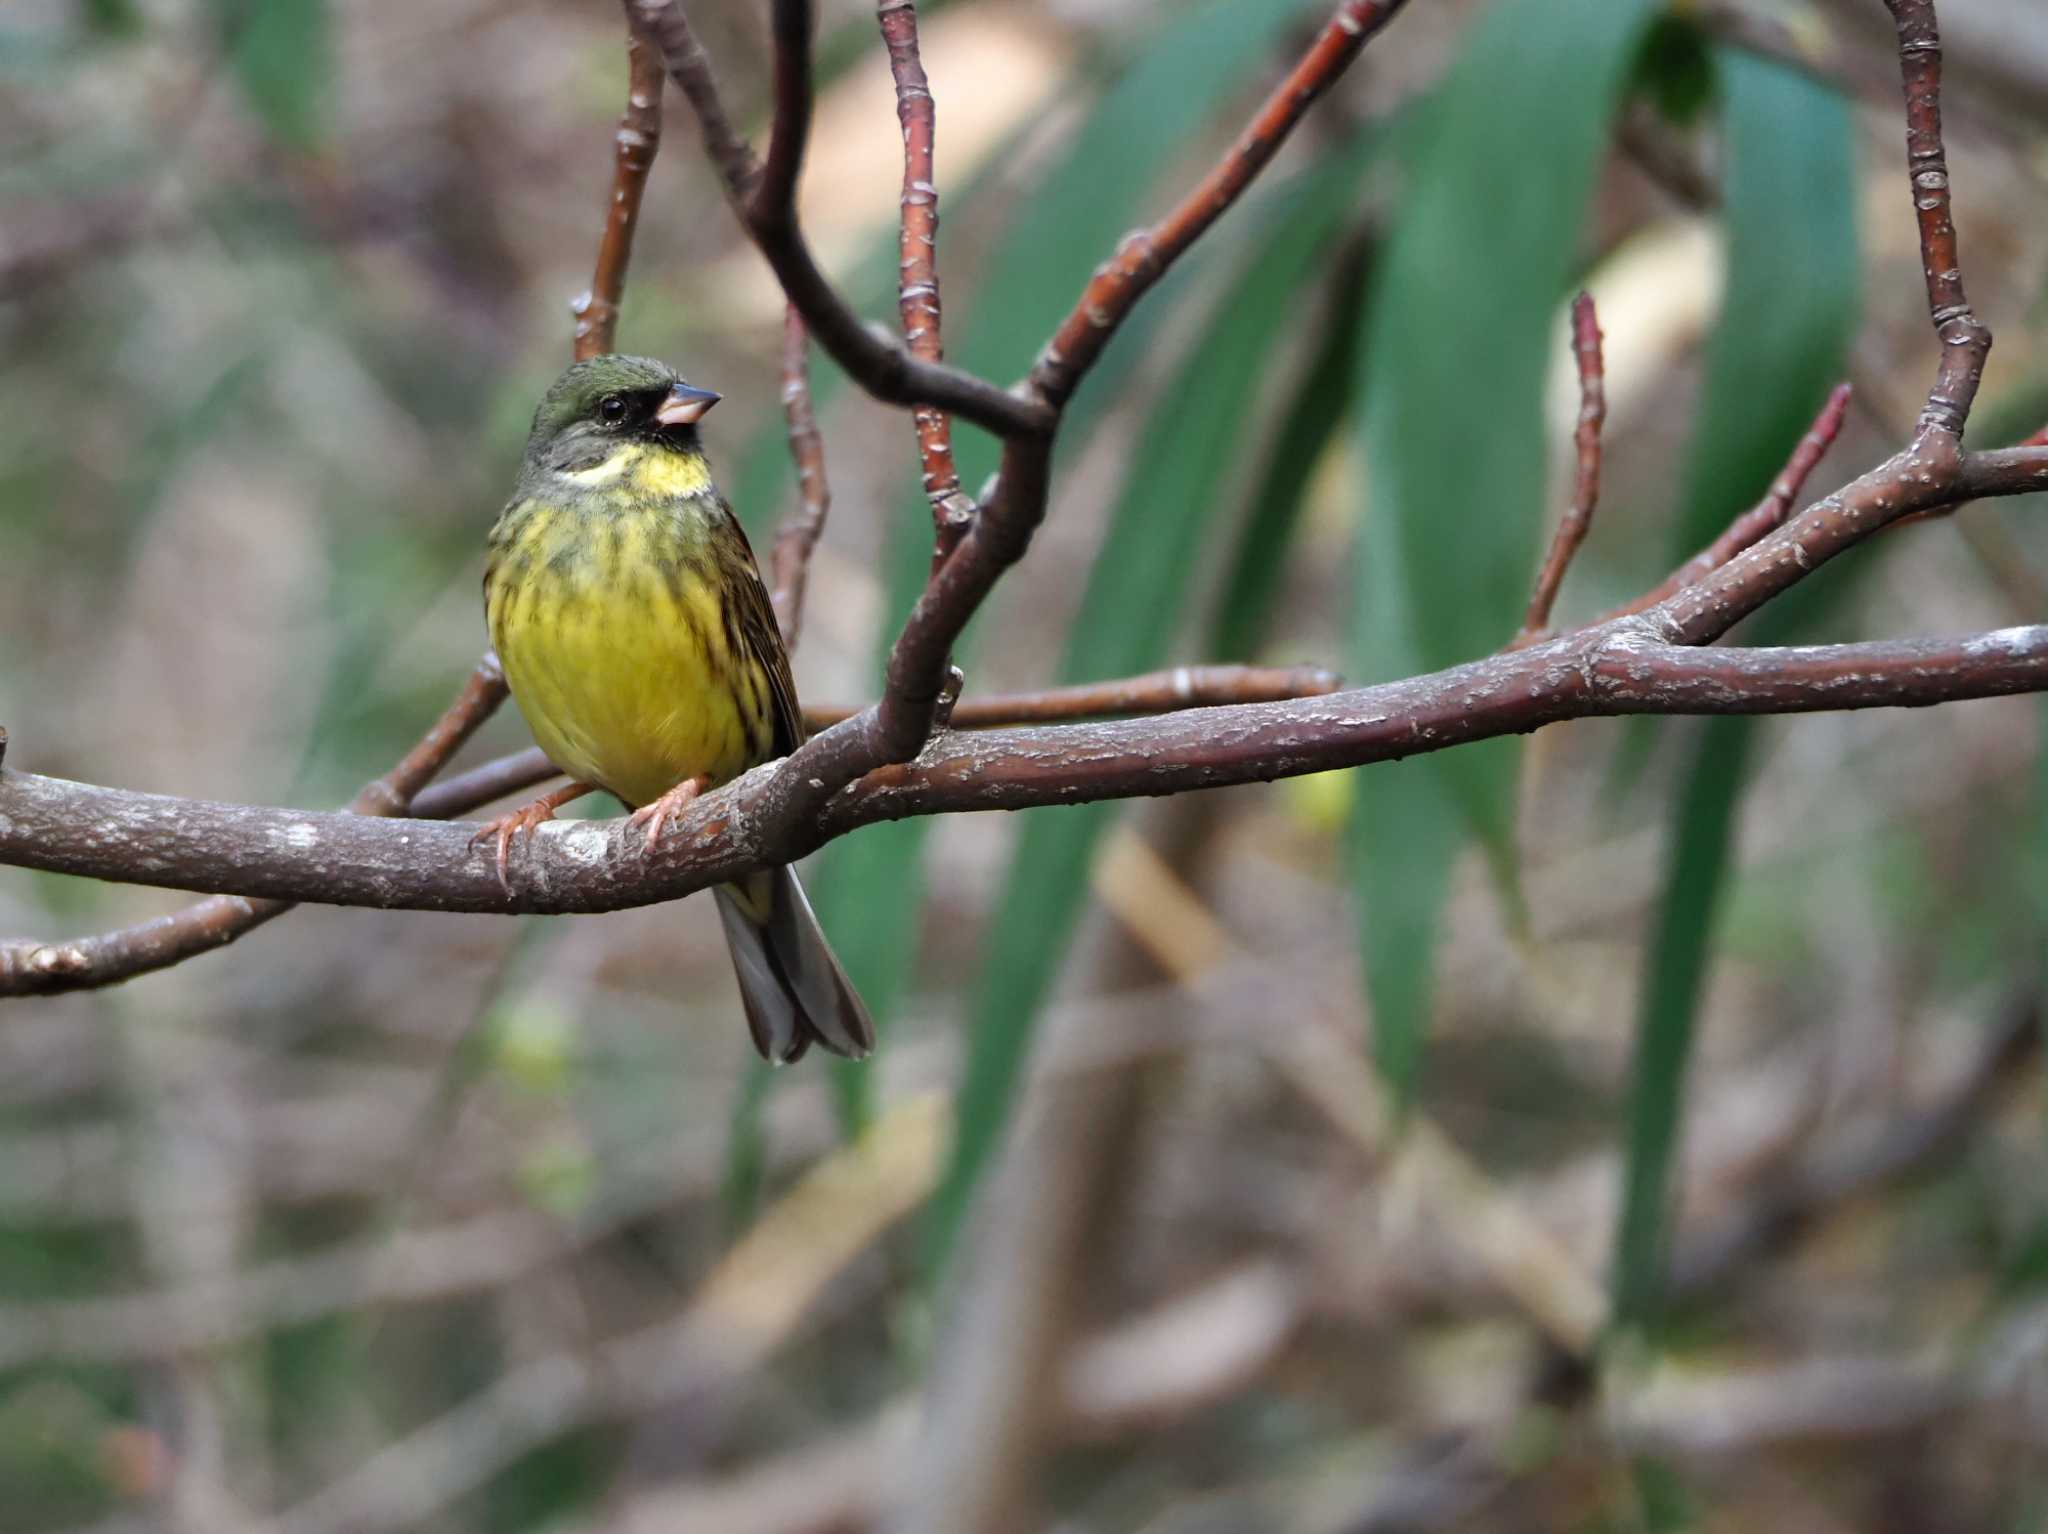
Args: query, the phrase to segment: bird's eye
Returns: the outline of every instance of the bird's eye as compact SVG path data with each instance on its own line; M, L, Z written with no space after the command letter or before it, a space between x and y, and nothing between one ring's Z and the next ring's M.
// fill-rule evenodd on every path
M607 424L616 424L624 418L627 412L627 402L621 395L613 394L602 398L598 407L601 420Z

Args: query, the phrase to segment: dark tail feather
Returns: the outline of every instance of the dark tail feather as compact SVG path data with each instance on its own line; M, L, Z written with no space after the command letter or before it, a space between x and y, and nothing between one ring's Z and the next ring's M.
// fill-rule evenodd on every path
M875 1045L871 1019L829 946L792 868L780 867L752 875L742 884L720 886L715 891L753 1040L762 1055L774 1063L791 1063L802 1056L813 1040L835 1054L859 1060Z

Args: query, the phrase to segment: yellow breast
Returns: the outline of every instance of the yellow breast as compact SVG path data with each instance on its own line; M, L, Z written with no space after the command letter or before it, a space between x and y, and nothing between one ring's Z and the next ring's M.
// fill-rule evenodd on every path
M703 775L721 783L771 754L773 738L766 691L721 600L712 540L723 516L701 457L627 447L583 474L586 479L515 502L500 520L485 581L487 622L514 697L544 752L565 773L607 789L630 805L645 804L684 779Z

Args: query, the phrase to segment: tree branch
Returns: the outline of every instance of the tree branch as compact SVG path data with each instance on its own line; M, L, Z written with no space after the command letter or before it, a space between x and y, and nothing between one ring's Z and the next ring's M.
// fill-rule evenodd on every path
M1193 242L1236 202L1285 141L1311 104L1344 72L1369 40L1401 10L1406 0L1344 0L1289 75L1276 87L1217 165L1156 225L1130 234L1097 271L1032 368L1028 384L1033 393L1057 407L1063 406L1128 314Z
M948 733L912 763L884 767L834 799L816 820L788 817L786 785L801 756L758 768L692 807L651 855L621 821L550 823L520 850L512 892L501 887L490 855L471 846L467 828L169 798L0 771L0 861L57 872L251 896L406 909L569 913L618 909L671 900L762 866L788 862L864 824L917 815L1031 807L1182 792L1398 759L1574 718L1637 714L1781 713L1917 705L2048 689L2048 624L1965 638L1773 649L1697 649L1658 642L1652 623L1633 618L1422 677L1308 699L1193 710L1152 718L1053 729Z
M292 907L225 895L208 898L172 915L104 934L66 941L0 940L0 997L98 988L171 965L228 943ZM1015 694L972 697L957 705L953 723L960 728L1075 720L1118 714L1149 714L1217 704L1264 701L1328 694L1339 686L1335 674L1313 667L1195 666L1104 682ZM407 813L421 820L450 819L561 776L541 750L531 747L413 791L407 809L359 809L360 813ZM485 683L482 666L453 706L398 768L366 788L355 804L391 804L412 785L423 784L504 697L502 680ZM857 712L847 705L806 708L807 728L819 730ZM0 765L4 765L6 733L0 729Z
M920 56L915 0L877 0L877 19L890 62L904 142L904 168L900 208L899 309L905 342L914 355L934 363L943 359L942 318L936 247L939 220L935 165L936 106ZM913 411L924 491L932 507L935 537L933 567L941 566L973 521L974 502L962 492L953 454L950 421L944 410L920 406Z
M103 986L166 967L227 944L291 909L291 903L217 895L172 914L103 934L68 941L0 940L0 996L52 993ZM495 655L487 653L443 715L391 771L365 785L345 812L359 817L403 816L422 789L507 696L507 688ZM4 751L5 733L0 731L0 751Z
M1604 616L1611 619L1643 611L1684 588L1695 584L1782 525L1804 484L1840 432L1852 394L1849 383L1838 384L1763 500L1734 519L1716 540L1644 595Z
M661 100L665 71L659 53L630 28L626 41L629 71L627 103L615 136L614 176L591 287L571 303L576 318L573 356L578 361L613 350L627 270L647 179L659 147L662 121Z
M1960 440L1992 342L1991 332L1977 320L1964 292L1941 119L1941 45L1933 0L1887 0L1897 31L1906 117L1908 162L1931 319L1942 346L1939 373L1919 422L1919 437L1937 434Z

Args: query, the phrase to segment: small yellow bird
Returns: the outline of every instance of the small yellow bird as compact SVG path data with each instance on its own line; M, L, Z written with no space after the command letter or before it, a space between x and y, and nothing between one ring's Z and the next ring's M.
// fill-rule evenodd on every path
M796 748L804 737L785 646L747 538L711 478L697 423L720 398L652 359L607 354L572 365L548 390L536 411L516 491L492 529L483 583L488 629L514 698L546 756L573 782L481 828L476 839L495 838L501 880L514 836L531 832L571 798L602 788L627 804L652 849L668 820L700 793ZM825 939L793 870L778 866L715 890L754 1043L771 1062L794 1062L814 1040L833 1053L859 1059L874 1046L871 1019Z

